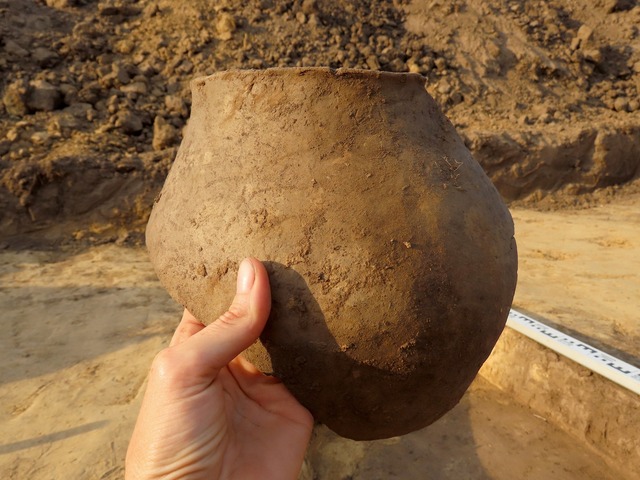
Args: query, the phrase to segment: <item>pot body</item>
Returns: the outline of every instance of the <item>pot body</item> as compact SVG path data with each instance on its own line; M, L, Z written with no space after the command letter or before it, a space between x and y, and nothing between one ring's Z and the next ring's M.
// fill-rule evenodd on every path
M311 68L221 72L192 82L192 114L174 164L152 212L147 229L147 245L157 274L171 295L205 323L216 320L233 299L238 261L249 255L265 260L272 288L273 309L261 339L244 353L259 369L276 374L317 419L345 437L366 440L404 434L432 423L457 404L494 346L506 321L516 285L517 258L512 219L496 190L424 87L424 78L419 75Z

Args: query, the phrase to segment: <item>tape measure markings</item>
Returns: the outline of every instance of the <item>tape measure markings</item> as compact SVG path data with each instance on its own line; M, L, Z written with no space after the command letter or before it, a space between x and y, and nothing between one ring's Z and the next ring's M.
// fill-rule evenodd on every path
M630 364L608 354L586 343L576 339L516 310L511 309L507 321L507 326L532 339L558 353L580 364L635 393L640 395L640 369Z

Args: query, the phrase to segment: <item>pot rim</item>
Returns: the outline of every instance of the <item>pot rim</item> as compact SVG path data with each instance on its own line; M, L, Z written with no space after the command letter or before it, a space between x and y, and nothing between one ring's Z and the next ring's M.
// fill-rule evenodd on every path
M220 80L224 80L232 77L236 78L243 77L263 78L276 77L300 77L308 75L321 76L332 76L337 79L344 78L358 78L366 80L381 80L401 83L403 84L412 81L420 84L425 85L427 80L423 75L417 73L407 72L393 72L340 67L336 69L329 67L271 67L264 69L231 69L219 71L207 76L196 77L191 82L192 88L196 86L202 86L210 81Z

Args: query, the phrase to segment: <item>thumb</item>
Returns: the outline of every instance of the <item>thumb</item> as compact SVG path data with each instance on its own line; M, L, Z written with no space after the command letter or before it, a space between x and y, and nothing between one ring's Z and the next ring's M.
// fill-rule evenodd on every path
M241 262L238 273L236 293L232 303L228 310L215 321L185 341L182 345L199 359L202 369L214 375L254 342L258 338L266 323L269 314L271 302L271 295L268 276L264 265L258 260L254 258L246 258Z

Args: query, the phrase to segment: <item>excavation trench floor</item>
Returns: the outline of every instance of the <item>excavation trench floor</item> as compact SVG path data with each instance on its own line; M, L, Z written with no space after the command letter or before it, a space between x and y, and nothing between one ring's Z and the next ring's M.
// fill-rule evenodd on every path
M640 258L640 193L619 198L614 202L579 210L538 211L523 209L513 209L519 255L519 280L514 303L516 307L540 316L545 322L640 367L640 326L638 293L640 289L640 270L637 263Z
M316 430L307 461L311 471L320 479L384 480L391 479L442 479L507 480L518 479L539 480L606 479L631 478L624 473L615 471L599 457L568 435L552 425L543 417L517 403L509 396L491 385L481 377L477 377L471 388L456 407L432 426L405 436L372 442L353 442L336 436L323 426Z
M159 349L166 346L181 312L159 284L143 249L107 245L83 250L50 252L6 250L0 253L0 322L4 333L0 338L0 429L3 433L0 448L0 478L120 478L126 448L141 399L149 364ZM554 426L550 420L523 406L479 377L458 406L430 428L402 437L374 442L351 442L334 436L322 426L316 429L302 476L307 478L504 479L625 479L625 472L617 472L589 448ZM638 250L637 198L620 203L566 214L518 210L514 212L521 256L520 282L516 299L520 306L550 316L591 337L634 356L638 355L623 338L637 333L637 321L632 314L633 292L639 277L630 265L633 252Z

